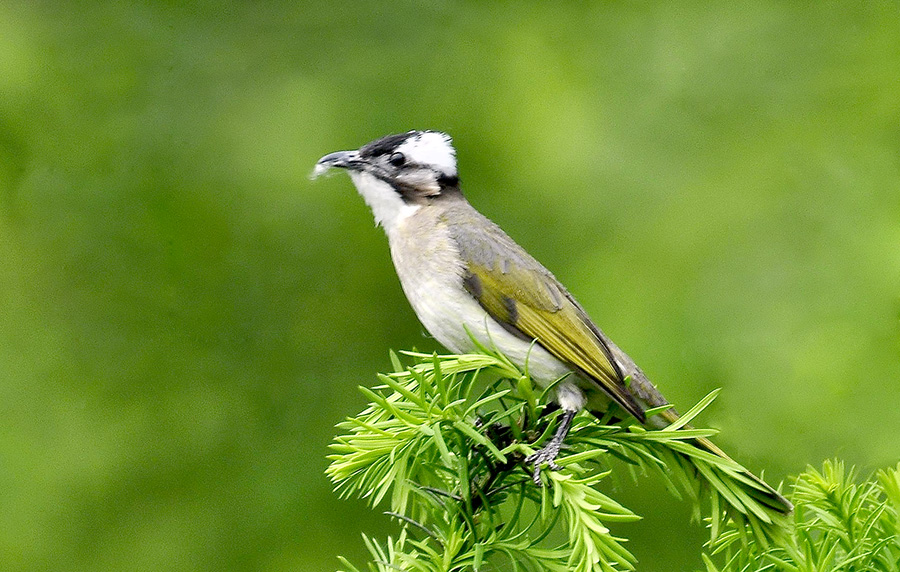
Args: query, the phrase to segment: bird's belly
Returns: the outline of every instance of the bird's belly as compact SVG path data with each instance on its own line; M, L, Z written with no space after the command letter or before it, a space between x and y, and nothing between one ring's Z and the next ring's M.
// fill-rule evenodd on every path
M392 242L392 257L404 291L417 316L429 333L443 345L457 354L477 351L473 338L488 348L496 348L520 368L525 369L536 382L547 385L572 370L542 347L513 335L496 322L464 288L458 257L448 244L434 245L429 248L417 243L417 248L404 248Z

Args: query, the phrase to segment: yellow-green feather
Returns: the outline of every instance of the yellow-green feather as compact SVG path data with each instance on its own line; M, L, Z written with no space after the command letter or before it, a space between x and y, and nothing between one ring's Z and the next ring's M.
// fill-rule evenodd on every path
M561 361L596 383L620 405L642 422L645 417L641 407L630 393L612 359L609 351L586 321L586 316L554 279L519 267L507 261L506 268L491 268L471 263L468 269L472 277L478 281L477 287L471 278L466 285L482 306L495 320L534 340Z
M492 222L478 213L461 199L445 206L447 213L441 222L446 225L454 239L464 266L464 287L498 323L526 339L534 340L554 356L588 380L592 381L621 406L643 423L647 418L632 392L654 407L667 403L638 367L610 341L608 345L603 335L574 299L550 272L528 254ZM745 492L780 513L790 513L792 504L769 485L742 467L735 477L745 484ZM693 440L702 449L728 460L729 456L707 438L698 438ZM674 423L680 417L672 408L659 413L659 418L667 423ZM621 366L632 376L631 388L625 386ZM619 357L619 362L613 361L613 353Z

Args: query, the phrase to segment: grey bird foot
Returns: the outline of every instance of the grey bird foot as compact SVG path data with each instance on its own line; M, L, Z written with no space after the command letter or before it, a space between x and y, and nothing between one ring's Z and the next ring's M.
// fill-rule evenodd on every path
M541 485L541 466L546 463L549 469L555 471L562 470L555 460L559 453L562 443L553 439L547 446L540 449L525 459L526 464L533 464L533 480L536 485Z
M561 449L564 440L568 432L576 412L572 410L564 410L561 422L554 435L545 447L541 448L525 459L525 463L533 463L534 467L533 479L536 485L541 485L540 473L542 464L546 463L550 470L558 471L562 469L555 461Z

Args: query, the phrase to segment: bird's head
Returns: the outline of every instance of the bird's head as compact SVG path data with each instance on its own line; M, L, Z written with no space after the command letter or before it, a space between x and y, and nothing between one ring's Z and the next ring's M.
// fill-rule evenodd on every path
M342 168L347 170L357 189L372 210L377 223L382 224L389 233L398 220L414 212L419 207L441 196L459 193L455 150L448 135L434 131L410 131L402 134L389 135L373 141L354 151L340 151L326 155L317 162L314 175L319 175L332 168Z

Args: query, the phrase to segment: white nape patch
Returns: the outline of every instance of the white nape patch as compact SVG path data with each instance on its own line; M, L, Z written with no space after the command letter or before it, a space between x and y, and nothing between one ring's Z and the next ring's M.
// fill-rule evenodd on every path
M456 153L449 135L440 132L426 131L415 134L398 147L396 151L403 153L407 158L409 162L432 168L448 176L457 176Z
M407 204L391 185L368 173L350 170L349 175L359 193L372 211L377 225L383 226L385 230L389 235L398 223L417 211L420 206Z

